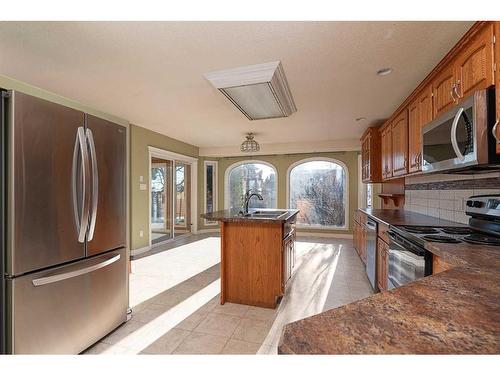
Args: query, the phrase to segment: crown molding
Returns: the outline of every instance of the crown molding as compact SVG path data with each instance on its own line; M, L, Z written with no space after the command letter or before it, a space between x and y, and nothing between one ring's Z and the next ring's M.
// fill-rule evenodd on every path
M271 155L280 154L295 154L304 153L327 152L352 151L359 151L361 146L359 139L349 139L345 140L338 140L311 142L283 143L261 144L260 151L249 153L244 153L240 151L239 145L216 147L200 147L199 152L199 156L204 157L218 157L241 156Z

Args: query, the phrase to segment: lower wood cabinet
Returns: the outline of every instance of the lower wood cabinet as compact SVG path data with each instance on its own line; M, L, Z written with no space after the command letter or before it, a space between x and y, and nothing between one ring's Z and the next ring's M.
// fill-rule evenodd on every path
M377 240L377 255L376 262L377 260L376 275L377 285L380 291L386 291L388 288L387 277L388 279L388 263L389 249L389 245L379 238Z
M497 69L495 76L496 100L496 128L493 129L494 135L496 139L496 153L500 155L500 93L500 34L500 22L496 21L495 24L495 33L497 40L495 44L495 58Z

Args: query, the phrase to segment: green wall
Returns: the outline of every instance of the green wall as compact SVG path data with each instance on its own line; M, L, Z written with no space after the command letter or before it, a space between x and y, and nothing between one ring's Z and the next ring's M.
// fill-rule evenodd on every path
M278 175L278 208L286 208L286 181L288 168L294 163L301 160L314 157L323 157L335 159L343 162L348 167L349 183L349 225L347 230L335 230L307 229L307 232L324 232L348 234L352 234L352 223L353 211L357 208L358 192L358 151L349 151L347 152L328 152L281 155L272 155L249 157L237 157L209 158L204 160L218 160L218 209L224 209L224 182L226 169L234 163L246 160L261 160L270 163L276 168ZM199 212L203 212L203 158L199 159L199 173L198 178L199 182ZM203 220L199 218L198 227L200 229L208 228L203 225Z
M149 189L144 190L140 190L140 176L143 176L144 181L142 183L149 185L149 154L148 145L165 150L197 158L199 151L198 147L188 144L132 124L130 126L130 181L131 203L131 225L130 229L131 239L131 249L138 249L149 245L149 197L148 195ZM140 231L143 231L143 237L140 236Z

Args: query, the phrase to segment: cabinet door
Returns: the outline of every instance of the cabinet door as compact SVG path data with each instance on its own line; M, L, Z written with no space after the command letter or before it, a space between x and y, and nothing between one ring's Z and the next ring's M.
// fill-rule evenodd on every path
M461 99L469 95L474 91L486 88L494 84L493 75L493 24L489 23L472 38L464 47L457 57L455 65L455 71L457 90Z
M496 85L495 83L496 91L496 128L494 128L496 139L496 153L500 155L500 126L499 122L500 118L500 61L500 21L495 21L495 35L497 40L495 44L495 55L496 71L495 77Z
M421 145L420 124L419 107L419 103L418 99L409 105L408 112L408 155L409 161L408 165L410 173L419 171L418 155L419 155Z
M448 65L444 67L441 71L435 78L432 83L433 101L433 106L434 118L438 116L450 108L454 104L454 100L451 93L453 86L455 82L454 69L453 63L449 63Z
M407 111L406 109L393 121L392 128L392 176L401 176L407 174L408 169L408 120Z
M381 138L382 169L382 175L383 179L386 179L392 177L392 130L390 124L382 131Z

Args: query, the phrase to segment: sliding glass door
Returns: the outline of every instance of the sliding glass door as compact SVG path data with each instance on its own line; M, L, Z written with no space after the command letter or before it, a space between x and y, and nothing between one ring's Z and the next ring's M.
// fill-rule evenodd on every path
M151 221L151 243L154 244L191 232L191 220L190 216L191 208L191 185L190 181L191 171L191 165L179 161L164 159L151 156L151 203L150 207Z

